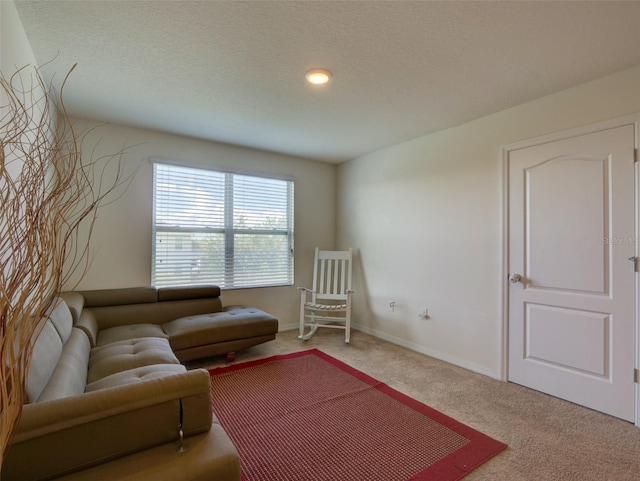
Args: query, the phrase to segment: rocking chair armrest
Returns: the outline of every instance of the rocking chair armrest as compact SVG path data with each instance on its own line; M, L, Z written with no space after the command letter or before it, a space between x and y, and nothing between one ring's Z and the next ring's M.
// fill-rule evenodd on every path
M300 292L301 306L310 298L309 294L314 295L315 291L311 289L303 287L297 287L297 288Z

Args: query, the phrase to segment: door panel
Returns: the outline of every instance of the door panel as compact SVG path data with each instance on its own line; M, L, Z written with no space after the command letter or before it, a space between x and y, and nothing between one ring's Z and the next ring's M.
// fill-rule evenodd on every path
M525 358L548 364L552 367L559 367L581 373L603 377L609 377L608 360L610 353L610 316L606 314L540 305L527 304L525 323ZM573 334L581 330L579 338Z
M635 255L635 168L633 160L634 126L626 125L509 152L509 271L521 275L521 282L509 283L509 380L628 420L634 419L635 277L634 263L627 259Z
M605 275L606 249L601 240L607 236L605 229L607 221L609 189L608 182L609 158L592 159L568 157L558 158L525 169L525 214L527 223L525 227L526 270L532 286L602 293L607 280ZM579 188L571 187L579 176L580 182ZM594 218L603 219L603 223L589 222ZM591 259L586 265L584 259Z

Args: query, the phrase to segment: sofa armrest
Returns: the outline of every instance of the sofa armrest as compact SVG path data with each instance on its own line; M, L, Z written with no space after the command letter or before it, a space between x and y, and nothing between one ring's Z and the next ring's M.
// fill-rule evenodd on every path
M85 332L89 340L92 349L97 346L97 339L99 328L97 321L95 317L90 309L84 309L81 314L78 321L76 322L75 326Z
M83 296L77 292L69 291L61 292L59 296L63 299L68 306L72 316L74 324L77 323L81 315L84 305L85 301Z
M16 481L26 479L34 480L47 479L114 459L155 446L178 441L181 420L185 437L208 431L212 422L212 415L209 374L204 370L195 370L184 373L147 380L141 382L25 406L19 426L2 466L2 478Z

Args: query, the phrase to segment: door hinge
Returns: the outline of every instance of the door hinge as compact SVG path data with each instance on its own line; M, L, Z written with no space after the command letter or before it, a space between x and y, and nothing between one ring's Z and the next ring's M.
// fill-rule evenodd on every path
M636 369L634 369L634 383L640 383L640 370Z
M640 149L636 148L634 150L634 162L639 162L640 156Z

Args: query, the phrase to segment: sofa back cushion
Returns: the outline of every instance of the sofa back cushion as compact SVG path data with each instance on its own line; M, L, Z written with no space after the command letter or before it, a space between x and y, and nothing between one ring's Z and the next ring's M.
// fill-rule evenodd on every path
M158 288L158 302L185 300L207 298L215 298L220 297L221 293L219 286L211 285L210 286L205 285L201 286L182 286Z
M27 379L27 402L31 403L37 401L48 382L56 366L62 352L63 343L52 321L48 319L35 342L32 354L32 359Z
M59 335L63 344L70 338L73 323L73 318L70 310L65 301L60 298L58 298L54 303L52 308L48 316Z
M84 307L88 307L93 308L106 306L125 305L151 303L157 302L157 289L154 287L136 287L132 288L101 289L97 290L80 291L80 294L84 297L85 303Z
M79 291L85 298L84 311L89 310L93 315L99 330L134 324L163 324L178 318L193 315L218 312L222 311L222 303L220 297L220 289L216 286L189 286L157 289L152 287L126 288L91 291Z
M85 392L87 381L87 374L91 347L88 338L84 332L77 328L73 328L68 340L63 346L62 352L54 369L50 376L49 380L37 400L38 402L49 401L60 398L79 395Z
M39 400L42 392L47 385L60 359L65 344L71 336L73 321L72 315L67 305L61 298L56 298L53 303L47 315L47 321L34 344L31 364L27 379L27 401L31 403ZM86 365L85 367L85 382L86 380Z

